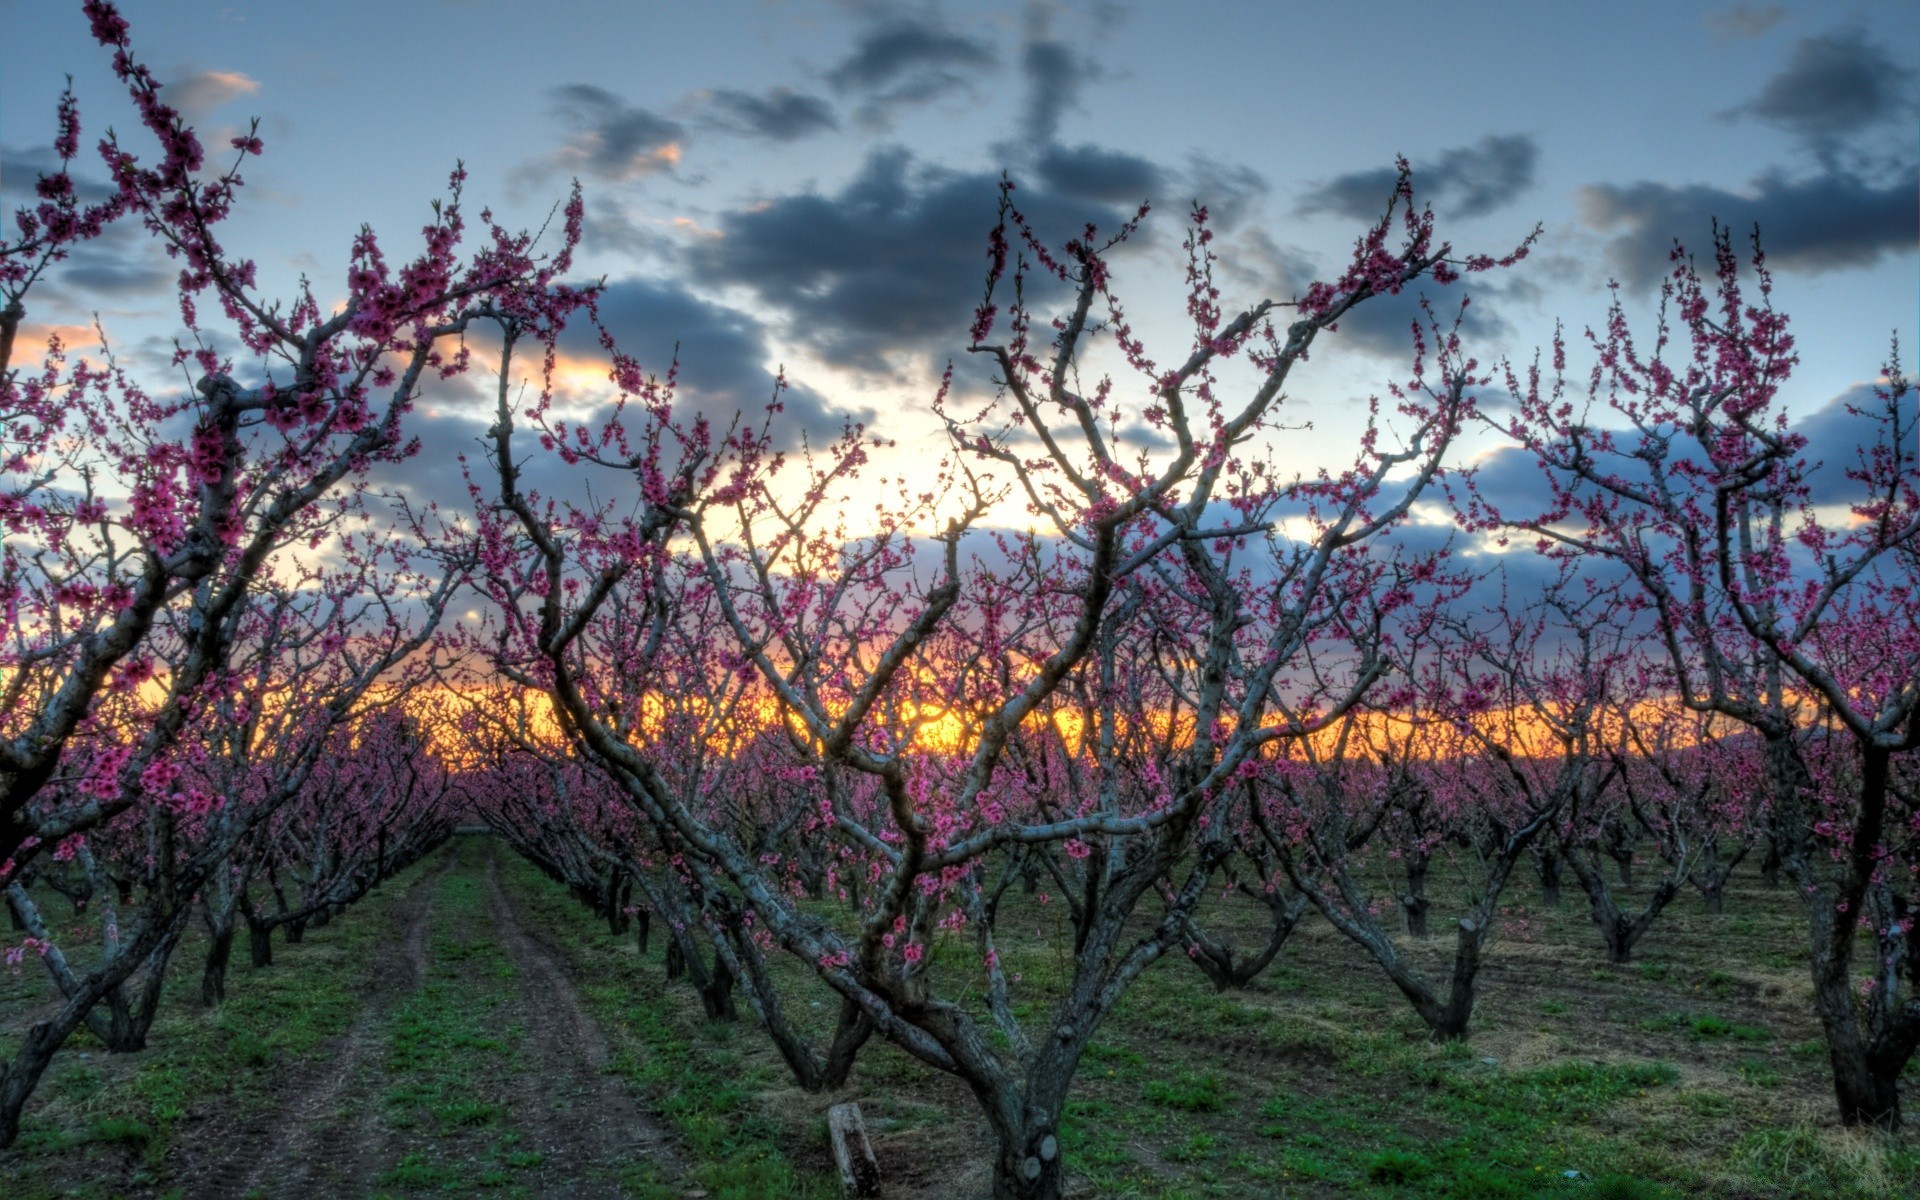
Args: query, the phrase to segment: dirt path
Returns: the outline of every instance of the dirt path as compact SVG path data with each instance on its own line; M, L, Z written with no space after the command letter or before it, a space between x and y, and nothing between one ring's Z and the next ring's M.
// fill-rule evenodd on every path
M670 1142L617 1078L604 1073L612 1052L603 1032L585 1008L560 952L526 930L500 884L497 846L488 843L484 885L494 930L515 966L519 990L503 1019L527 1030L519 1052L527 1069L522 1077L524 1089L511 1098L512 1124L525 1134L527 1147L544 1156L535 1181L537 1194L588 1198L625 1196L614 1175L618 1166L648 1159L660 1165L663 1174L676 1174Z
M458 856L450 851L435 870L415 880L395 907L392 921L403 933L387 944L370 974L371 986L355 1024L312 1071L288 1083L277 1111L257 1117L237 1129L208 1131L206 1158L183 1171L173 1181L184 1195L222 1200L244 1197L305 1197L366 1194L381 1164L372 1102L376 1093L364 1078L377 1069L382 1021L394 1006L421 986L426 976L432 900L442 878L454 867Z

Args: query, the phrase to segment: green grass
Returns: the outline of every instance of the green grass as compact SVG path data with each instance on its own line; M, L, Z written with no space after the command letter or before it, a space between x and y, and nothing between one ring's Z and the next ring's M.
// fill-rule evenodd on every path
M1311 917L1270 970L1243 991L1221 994L1176 955L1157 963L1124 998L1085 1052L1058 1131L1069 1169L1083 1193L1168 1200L1264 1195L1645 1200L1744 1195L1769 1200L1896 1200L1916 1193L1915 1143L1830 1130L1825 1048L1810 1012L1793 897L1739 879L1721 919L1678 902L1646 940L1642 962L1609 967L1580 900L1530 908L1531 932L1494 941L1470 1041L1436 1046L1398 994L1351 945ZM975 1100L953 1080L877 1039L866 1047L844 1094L812 1097L798 1090L743 1004L739 1023L706 1021L689 986L664 980L661 924L647 959L528 866L503 859L502 878L532 929L573 957L584 998L614 1050L609 1067L670 1132L683 1170L637 1160L619 1170L630 1193L656 1200L702 1191L715 1200L834 1196L821 1115L835 1099L858 1098L885 1163L935 1181L978 1180L988 1142ZM272 1079L351 1024L357 1011L356 910L258 974L236 965L228 1010L162 1029L136 1072L102 1054L65 1056L21 1150L0 1167L26 1166L24 1200L69 1190L82 1163L125 1188L161 1187L174 1123L262 1093L234 1080ZM520 1056L526 1030L507 1024L498 1007L520 984L488 926L476 857L440 880L429 977L421 991L392 1009L373 1104L403 1132L406 1151L377 1183L388 1194L532 1195L554 1163L518 1141L502 1088L534 1068ZM1005 900L998 943L1029 1031L1044 1031L1072 978L1063 905L1013 891ZM777 954L771 963L789 1014L821 1044L837 1009L805 967ZM932 946L939 992L983 1016L976 964L963 929ZM1258 933L1259 911L1238 898L1208 901L1209 931L1244 946ZM1403 942L1408 957L1443 973L1450 942ZM284 998L261 1020L259 986L285 980L314 995ZM815 915L841 925L846 914L819 904Z
M565 934L557 941L591 967L592 982L582 989L583 997L615 1048L609 1070L629 1082L672 1134L689 1163L688 1181L715 1200L757 1200L762 1197L827 1200L838 1195L837 1184L826 1169L808 1169L796 1163L780 1127L768 1112L767 1094L787 1087L784 1069L767 1061L760 1034L750 1028L705 1020L689 987L667 985L656 939L655 958L641 963L626 938L615 942L602 923L590 922L562 889L518 862L503 865L503 882L513 889L532 923ZM661 1188L657 1170L637 1164L626 1182L643 1194L655 1188L661 1197L681 1195L681 1190ZM756 1054L749 1059L735 1046L749 1042Z
M250 1112L266 1104L277 1081L316 1062L327 1042L349 1029L359 1011L367 966L386 930L388 907L402 885L390 885L361 903L350 916L309 932L301 945L276 944L274 966L255 970L241 949L229 967L226 1002L218 1009L203 1009L197 997L204 937L197 924L176 951L146 1050L136 1055L110 1055L89 1035L76 1036L62 1049L24 1114L22 1138L0 1161L7 1200L31 1200L52 1196L103 1197L120 1194L127 1186L163 1189L169 1172L192 1148L177 1138L177 1127L195 1117L222 1112ZM19 978L0 977L0 1019L11 999L43 995L44 981L24 972ZM91 959L87 942L76 937L74 956L79 967ZM0 1021L0 1057L9 1052L4 1021Z
M1226 1100L1221 1091L1221 1084L1217 1075L1182 1072L1172 1080L1148 1080L1143 1090L1143 1097L1148 1103L1185 1112L1218 1112L1226 1107Z

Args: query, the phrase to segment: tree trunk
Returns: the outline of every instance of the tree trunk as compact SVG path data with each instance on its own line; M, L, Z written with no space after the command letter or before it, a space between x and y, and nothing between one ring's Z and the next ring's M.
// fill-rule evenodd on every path
M230 916L225 924L214 929L211 933L202 977L201 998L203 1005L210 1008L219 1006L224 1001L226 974L235 935L235 928Z
M706 983L699 987L703 1007L709 1019L733 1021L738 1019L738 1012L733 993L735 980L733 974L724 961L717 961Z
M1429 936L1429 915L1430 903L1426 894L1429 860L1425 854L1409 854L1404 861L1407 890L1399 898L1406 921L1408 935L1423 939Z
M649 909L641 908L635 914L635 923L637 948L639 955L643 958L649 953L650 939L651 913Z
M846 1083L859 1051L872 1034L873 1026L869 1017L851 1000L843 998L835 1037L822 1064L821 1085L824 1090L836 1090Z
M0 1151L9 1148L19 1136L21 1115L27 1102L58 1049L80 1024L94 1001L77 997L68 1001L56 1015L33 1026L12 1059L0 1064Z
M1723 915L1724 903L1725 877L1717 877L1710 880L1696 882L1703 899L1706 912L1713 917Z
M1558 853L1551 848L1541 848L1535 852L1535 861L1544 905L1556 908L1561 907L1564 901L1561 886L1561 866Z
M250 962L255 969L269 967L272 962L272 926L264 921L255 920L249 915L248 922Z
M990 1106L990 1120L998 1143L992 1185L992 1200L1061 1200L1064 1172L1055 1119L1040 1106L1031 1106L1020 1123L992 1119Z
M21 1112L57 1051L105 997L116 992L143 961L155 972L164 972L166 953L178 938L186 913L182 908L165 924L145 923L131 945L123 945L118 952L80 982L54 1015L31 1026L12 1060L0 1062L0 1151L10 1147L19 1135ZM157 998L157 985L151 994Z
M1475 991L1483 932L1478 924L1470 919L1462 919L1458 926L1456 953L1447 1003L1443 1006L1433 1006L1431 1013L1423 1012L1435 1040L1444 1042L1465 1040L1468 1034L1471 1017L1475 1002Z
M1309 900L1296 891L1289 896L1258 895L1270 912L1268 942L1258 953L1242 957L1231 947L1214 940L1199 926L1189 922L1182 936L1187 948L1189 958L1213 984L1217 992L1243 989L1275 960L1305 912Z
M1779 886L1783 862L1777 839L1770 834L1767 839L1767 850L1761 862L1760 871L1762 879L1768 886L1776 888Z

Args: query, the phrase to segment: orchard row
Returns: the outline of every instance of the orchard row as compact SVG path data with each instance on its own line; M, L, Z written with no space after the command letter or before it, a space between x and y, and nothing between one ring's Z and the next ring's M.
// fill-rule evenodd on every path
M1055 244L1027 223L1010 182L985 243L985 292L962 348L992 374L985 401L950 369L930 408L950 437L938 466L890 477L863 429L807 447L775 396L763 413L715 423L623 351L596 314L597 285L567 282L584 212L576 190L549 250L481 215L481 247L468 251L460 172L404 263L363 231L331 311L308 289L277 303L219 237L258 137L235 137L223 168L161 94L110 3L83 5L155 144L147 162L109 135L98 147L113 186L83 202L76 103L59 105L59 160L0 248L5 439L0 876L18 930L8 956L44 962L62 1000L0 1064L0 1146L61 1043L84 1025L115 1051L143 1046L170 955L197 914L211 932L202 996L219 1003L230 946L244 923L255 961L433 849L461 822L483 820L616 923L654 920L714 1017L747 1005L803 1088L834 1089L875 1037L966 1084L994 1138L997 1196L1059 1196L1065 1173L1057 1132L1082 1054L1129 987L1162 957L1186 958L1222 990L1254 979L1310 908L1367 951L1438 1039L1470 1037L1478 973L1515 873L1578 882L1612 961L1625 961L1671 899L1694 887L1717 909L1731 868L1752 852L1802 897L1811 977L1844 1122L1897 1126L1900 1076L1920 1037L1920 773L1920 515L1912 397L1895 363L1858 412L1859 451L1840 490L1807 459L1779 397L1796 359L1763 259L1717 234L1709 269L1677 251L1656 330L1637 336L1618 298L1582 347L1592 372L1572 380L1563 339L1527 368L1481 365L1433 310L1410 333L1411 362L1344 461L1293 476L1271 457L1297 367L1355 308L1422 282L1517 266L1533 237L1503 256L1457 254L1401 177L1341 274L1290 300L1224 308L1205 208L1188 224L1185 345L1158 359L1121 306L1112 262L1143 219ZM111 357L11 362L29 294L78 243L135 223L179 261L182 389L152 395ZM497 402L465 512L417 506L372 486L377 469L416 453L408 413L424 388L472 369L497 376ZM1067 987L1039 996L1000 965L996 910L1016 879L1058 891L1074 931ZM598 331L611 403L592 408L565 384L557 338L568 326ZM1238 889L1271 914L1265 942L1233 946L1199 915L1213 890ZM791 1019L773 965L791 960L840 1013L830 1036ZM61 947L40 909L56 891L102 914L100 947ZM1462 443L1490 433L1531 465L1532 488L1492 488ZM1632 906L1611 886L1606 857L1658 873ZM1440 870L1467 879L1463 911L1436 911L1426 881ZM1451 968L1437 975L1407 939L1451 938ZM534 481L583 478L593 485L544 495Z

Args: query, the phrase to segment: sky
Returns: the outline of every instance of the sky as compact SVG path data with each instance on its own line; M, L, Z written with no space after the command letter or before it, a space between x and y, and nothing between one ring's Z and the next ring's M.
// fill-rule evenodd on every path
M1354 238L1383 211L1399 154L1458 252L1505 253L1540 223L1538 250L1514 270L1472 277L1466 346L1481 361L1527 360L1562 321L1573 334L1604 319L1610 281L1643 321L1674 239L1706 250L1711 220L1762 231L1803 359L1785 397L1795 415L1844 441L1835 406L1874 378L1896 334L1910 366L1915 356L1920 3L1489 2L1468 4L1110 3L907 4L786 0L644 3L591 0L338 0L325 6L197 0L122 0L136 50L215 146L257 116L267 154L252 161L226 244L257 259L267 294L289 294L301 273L337 299L350 242L363 222L382 232L390 258L412 243L457 159L469 169L468 200L513 226L538 225L578 178L590 213L580 274L607 277L606 317L625 347L662 372L678 345L686 402L717 413L764 404L776 368L786 368L794 426L821 437L850 415L899 444L895 466L930 463L940 439L924 410L942 366L960 359L962 391L986 384L964 351L1002 171L1043 231L1062 241L1090 219L1109 229L1145 199L1155 206L1141 237L1116 263L1122 296L1160 359L1185 355L1180 245L1190 202L1210 206L1229 311L1339 273ZM54 108L66 74L74 78L87 147L105 127L137 128L76 0L0 0L0 201L10 213L51 161ZM1291 419L1312 424L1275 447L1282 462L1305 471L1349 459L1367 398L1406 373L1414 296L1363 308L1317 351L1289 387ZM30 304L34 327L105 325L124 359L158 369L172 343L172 269L128 227L85 249ZM392 481L428 499L462 500L454 455L477 450L489 407L478 378L426 397L415 420L427 454Z

